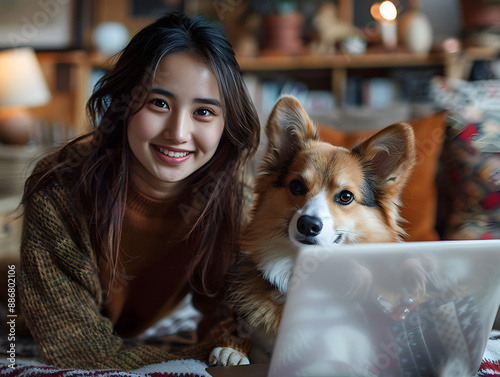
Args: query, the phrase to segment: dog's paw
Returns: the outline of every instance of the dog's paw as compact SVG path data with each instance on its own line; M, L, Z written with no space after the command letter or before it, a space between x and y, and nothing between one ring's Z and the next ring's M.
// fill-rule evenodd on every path
M433 267L429 263L429 261L423 258L411 258L402 263L400 267L400 278L403 286L410 295L419 297L424 295L426 291L426 285L428 271Z
M373 284L373 276L371 271L366 267L354 261L352 269L352 280L353 278L351 289L347 292L347 297L354 298L366 298L368 295Z
M248 358L245 354L238 351L232 348L228 347L217 347L212 350L209 359L209 365L224 366L244 365L250 363Z
M340 295L342 297L346 299L363 299L367 297L373 284L373 277L371 271L363 265L352 259L347 259L338 263L342 263L342 268L339 268L340 273L335 276L335 289Z

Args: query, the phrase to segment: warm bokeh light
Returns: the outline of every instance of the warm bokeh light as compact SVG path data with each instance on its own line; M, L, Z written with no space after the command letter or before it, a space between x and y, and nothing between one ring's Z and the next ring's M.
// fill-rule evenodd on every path
M370 12L373 18L377 21L381 21L382 19L382 17L380 13L380 7L381 3L380 2L376 2L375 4L374 2L370 9Z
M379 7L381 17L385 20L388 21L392 21L396 19L397 15L397 10L394 4L390 1L385 1L380 4L380 9Z

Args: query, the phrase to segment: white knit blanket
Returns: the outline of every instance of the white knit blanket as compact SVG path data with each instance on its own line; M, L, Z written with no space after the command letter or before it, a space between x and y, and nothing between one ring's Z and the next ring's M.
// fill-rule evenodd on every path
M146 366L132 371L106 370L89 370L67 369L61 369L32 360L28 359L16 359L16 365L13 369L3 359L0 363L0 376L14 377L21 376L74 377L95 377L99 376L114 377L142 377L146 376L151 377L211 377L206 371L207 365L201 361L193 359L183 360L174 360Z

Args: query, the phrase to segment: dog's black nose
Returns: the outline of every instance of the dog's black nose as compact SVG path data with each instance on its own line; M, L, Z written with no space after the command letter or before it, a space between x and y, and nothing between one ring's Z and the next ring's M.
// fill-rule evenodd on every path
M297 228L300 233L306 236L317 236L321 232L323 225L322 221L318 218L313 216L303 215L298 219L297 224Z

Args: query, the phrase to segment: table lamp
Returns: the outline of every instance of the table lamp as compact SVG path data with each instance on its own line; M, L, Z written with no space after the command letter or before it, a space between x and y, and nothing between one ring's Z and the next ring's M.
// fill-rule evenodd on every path
M27 108L40 106L48 103L51 97L48 87L43 75L40 64L33 49L29 47L16 48L0 51L0 142L7 144L15 144L22 145L27 143L30 139L30 134L35 124L35 120Z

